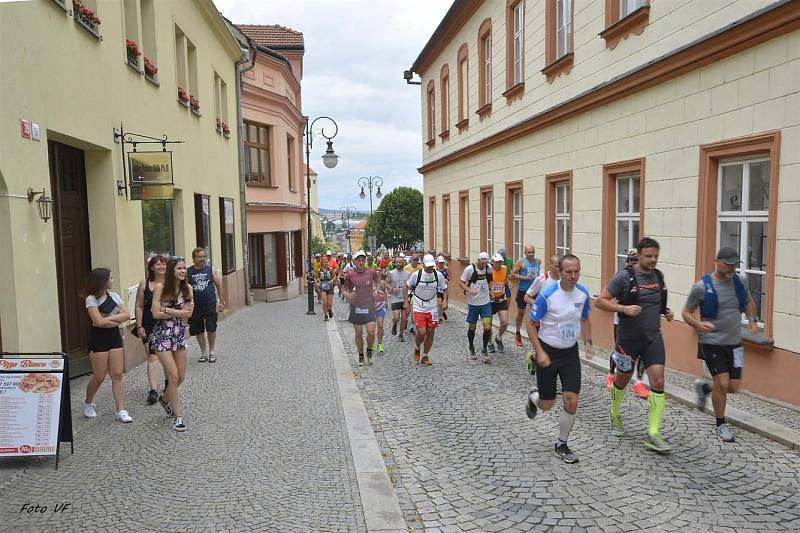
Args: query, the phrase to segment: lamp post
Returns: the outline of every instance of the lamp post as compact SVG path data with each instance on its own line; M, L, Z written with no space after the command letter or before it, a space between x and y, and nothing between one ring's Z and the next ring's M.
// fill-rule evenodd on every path
M350 221L351 217L354 217L357 212L356 207L351 205L340 208L341 214L341 219L346 222L346 237L348 241L348 253L352 256L351 232Z
M366 176L358 179L358 184L361 188L359 196L361 199L365 199L365 187L367 187L369 191L370 205L370 221L373 214L373 201L372 203L373 186L377 187L376 198L379 199L383 196L380 188L383 184L382 178L378 176ZM374 251L370 245L370 250L374 255L375 249Z
M309 117L305 117L305 143L306 153L307 203L307 236L308 254L307 271L308 315L314 315L314 279L311 267L313 259L312 242L311 208L310 203L311 186L310 171L310 152L313 147L314 136L318 134L326 139L327 147L326 151L322 158L325 167L331 169L337 166L339 156L334 153L332 139L338 134L338 126L334 120L326 116L321 116L309 123ZM329 121L333 126L333 132L330 136L325 133L324 126L317 131L314 130L314 126L317 121L322 119Z

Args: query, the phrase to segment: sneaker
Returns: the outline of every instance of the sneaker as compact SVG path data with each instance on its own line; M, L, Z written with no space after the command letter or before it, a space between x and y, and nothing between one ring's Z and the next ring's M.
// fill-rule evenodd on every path
M420 362L421 358L420 350L417 348L415 348L413 354L413 361L416 363Z
M210 353L209 356L209 363L214 363L218 360L217 359L214 353Z
M491 364L492 360L488 354L486 350L482 350L481 354L483 363L487 364Z
M328 314L329 318L333 318L333 312L331 308L328 312Z
M443 318L441 317L438 318L438 323L441 324L443 324Z
M446 312L442 312L442 317L445 319L443 320L448 320L448 318Z
M183 418L179 416L180 417L176 417L174 423L173 427L174 431L178 432L182 432L186 431L186 426Z
M532 400L532 394L538 391L538 388L534 386L529 391L525 410L526 414L529 419L533 419L537 415L538 409L536 405Z
M132 417L131 417L127 411L123 409L124 410L117 411L115 415L115 419L120 421L121 422L125 423L129 423L133 421Z
M644 442L645 447L650 450L655 451L659 453L665 453L671 451L671 445L659 434L654 435L648 435L647 439Z
M639 397L643 399L647 399L650 395L650 391L646 385L640 381L634 385L632 389L634 393L636 393Z
M365 361L364 356L363 354L359 354L358 359L358 366L364 366Z
M405 340L403 335L402 332L399 336L399 341L401 342L405 342Z
M623 424L620 415L615 416L613 413L610 413L609 417L612 428L612 434L615 436L620 437L624 436Z
M504 353L504 345L501 339L497 338L496 340L495 338L495 342L498 354L499 353Z
M392 326L391 333L394 336L398 335L397 334L397 324L395 321Z
M94 418L97 416L95 403L92 403L88 404L84 402L83 406L84 412L84 416L87 418Z
M515 335L515 345L519 347L522 347L523 345L521 334L522 333L517 332Z
M533 351L528 351L526 356L527 362L527 370L530 375L536 375L536 368L537 368L535 359Z
M202 363L203 362L207 362L208 360L208 359L207 355L203 353L203 355L202 353L198 359L198 362Z
M156 390L152 389L148 392L147 404L151 405L156 403L158 400L158 394Z
M367 349L366 358L366 364L368 365L372 365L373 363L373 351L371 348Z
M477 357L474 346L469 346L469 359L475 360L478 358Z
M325 322L329 321L329 317L326 313L324 316L324 322Z
M489 343L487 346L489 354L490 353L495 353L495 347L493 343Z
M384 353L384 348L382 343L378 343L377 345L377 349L378 353Z
M706 382L701 379L695 379L696 399L696 408L702 411L706 404L708 395L705 391Z
M564 462L570 464L577 463L578 459L576 455L571 451L567 444L559 444L557 443L554 447L554 451L556 455L562 458Z
M611 387L614 382L615 378L614 374L607 374L606 379L606 388L611 391Z
M731 431L729 426L726 422L716 427L715 432L718 437L725 442L735 442L735 437Z
M412 328L409 328L409 333L412 335L416 335L416 331L415 331L414 327L410 327Z
M429 356L426 355L421 358L421 364L425 366L430 366L433 364Z
M160 404L166 413L167 415L172 416L173 412L170 403L166 401L163 396L158 396L158 400Z

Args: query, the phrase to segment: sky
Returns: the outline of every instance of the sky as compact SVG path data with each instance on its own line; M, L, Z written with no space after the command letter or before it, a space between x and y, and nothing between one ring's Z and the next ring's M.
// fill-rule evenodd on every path
M369 212L369 198L360 199L357 181L360 176L380 176L384 182L381 192L386 193L399 186L410 186L422 190L422 176L415 170L421 165L422 149L420 86L405 84L402 71L409 69L451 5L451 0L213 0L222 14L235 23L258 24L278 24L303 32L305 43L304 69L302 83L302 112L313 119L319 116L331 116L337 123L340 131L334 140L334 150L340 157L337 168L326 169L320 159L326 147L323 139L314 140L310 166L319 173L319 207L329 209L352 205L362 211ZM381 201L373 199L375 210Z

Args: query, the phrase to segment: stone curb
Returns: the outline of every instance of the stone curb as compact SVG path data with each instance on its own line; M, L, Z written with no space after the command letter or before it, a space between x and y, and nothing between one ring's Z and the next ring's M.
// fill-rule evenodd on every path
M367 531L372 532L407 532L407 526L400 508L399 500L391 484L379 445L374 433L360 392L355 380L336 320L326 322L327 333L337 379L337 383L348 435Z
M727 406L726 413L726 419L733 424L744 429L780 443L789 448L800 450L800 432L780 424L767 420L762 419L745 411ZM665 393L672 398L684 404L692 406L696 405L696 393L666 382ZM582 362L604 373L608 373L608 365L581 357ZM458 304L449 304L449 309L457 310L466 316L466 309ZM713 411L704 406L703 412L713 416ZM527 331L521 331L523 338L528 338ZM512 326L510 319L508 327ZM498 326L493 324L496 329Z

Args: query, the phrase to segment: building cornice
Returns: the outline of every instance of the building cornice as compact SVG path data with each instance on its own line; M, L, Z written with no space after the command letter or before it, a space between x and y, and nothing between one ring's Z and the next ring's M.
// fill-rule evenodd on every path
M425 72L455 37L458 33L483 4L485 0L455 0L413 64L411 70L422 76Z
M757 11L721 29L706 35L661 57L590 89L570 99L476 142L425 164L417 170L423 174L469 156L482 152L498 145L587 112L640 91L668 81L787 33L800 29L800 0L782 0Z
M301 126L304 122L303 116L297 108L287 97L265 89L246 83L242 83L242 107L262 111L277 108L284 111L287 118L293 121L296 125Z

